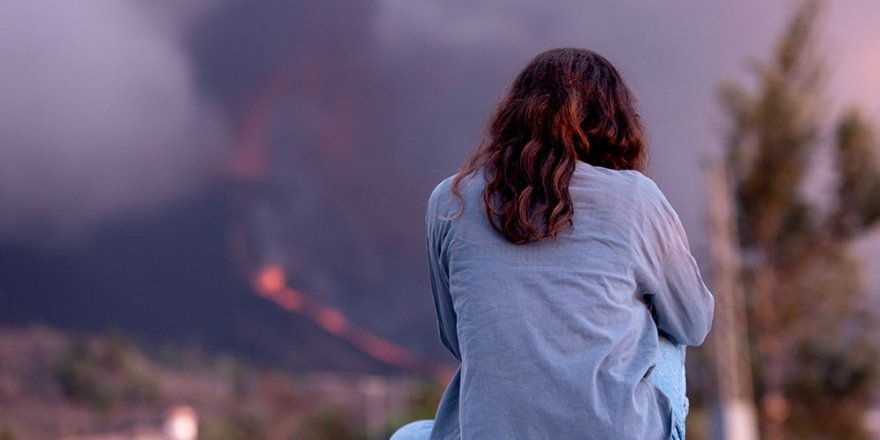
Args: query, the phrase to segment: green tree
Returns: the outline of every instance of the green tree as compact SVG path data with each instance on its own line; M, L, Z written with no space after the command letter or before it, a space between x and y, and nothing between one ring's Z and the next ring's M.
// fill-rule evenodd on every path
M822 0L805 0L792 15L769 60L752 63L757 84L751 89L728 81L720 89L721 102L729 121L726 143L726 164L732 179L744 265L743 271L755 387L762 438L769 440L793 438L864 439L863 413L870 403L870 393L877 378L878 347L874 319L869 313L857 263L851 253L849 244L880 221L880 167L877 162L878 146L868 122L852 107L834 120L832 132L826 134L822 124L828 117L823 95L826 67L816 48L818 21L825 7ZM818 206L804 198L804 182L811 177L811 166L826 158L830 150L837 188L830 198L829 206Z

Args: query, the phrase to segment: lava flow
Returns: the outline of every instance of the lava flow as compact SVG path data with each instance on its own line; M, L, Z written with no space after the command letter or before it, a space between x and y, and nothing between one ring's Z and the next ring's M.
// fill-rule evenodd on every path
M283 309L304 315L326 331L343 339L371 357L384 363L401 369L429 376L442 383L447 382L454 372L449 368L421 358L405 348L378 336L349 320L339 311L289 286L284 269L277 265L267 265L257 272L254 281L254 287L258 294L274 302Z

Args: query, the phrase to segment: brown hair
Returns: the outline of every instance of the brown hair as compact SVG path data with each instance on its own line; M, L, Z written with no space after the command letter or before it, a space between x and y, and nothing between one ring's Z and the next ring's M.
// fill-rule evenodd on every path
M452 183L452 191L461 203L461 208L451 219L457 218L464 209L464 200L458 187L461 180L481 169L487 170L488 181L483 193L483 199L491 226L513 243L523 244L549 237L556 238L565 223L572 224L573 209L568 186L578 160L597 166L620 170L626 169L643 170L646 165L646 146L643 130L633 97L619 73L607 59L590 50L570 48L548 50L536 56L516 77L509 91L498 106L487 125L481 145L462 167Z

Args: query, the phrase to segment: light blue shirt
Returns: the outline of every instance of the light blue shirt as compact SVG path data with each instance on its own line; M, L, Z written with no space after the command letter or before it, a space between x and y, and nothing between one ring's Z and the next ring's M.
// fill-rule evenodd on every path
M450 190L452 175L436 185L429 198L426 215L428 261L441 341L461 363L447 387L439 405L431 438L475 440L548 439L647 440L668 438L675 420L669 399L646 378L658 357L658 330L678 344L699 346L707 335L713 318L714 298L703 282L678 216L654 182L637 171L610 170L578 161L569 186L574 210L573 227L565 227L558 238L520 245L509 242L488 224L481 194L486 182L480 171L460 186L465 203L462 215L454 220L441 219L458 211L459 203Z

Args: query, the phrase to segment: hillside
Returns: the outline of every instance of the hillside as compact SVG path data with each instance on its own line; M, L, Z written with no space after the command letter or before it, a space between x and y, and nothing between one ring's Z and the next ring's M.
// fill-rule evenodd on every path
M7 440L62 438L69 439L126 439L148 434L159 435L167 418L175 412L192 410L198 416L199 439L364 439L385 437L392 428L416 416L430 416L440 392L437 386L407 379L369 375L315 373L296 375L246 364L230 356L207 356L198 351L171 347L148 347L145 351L118 336L73 335L42 327L31 327L27 329L0 329L0 438Z

